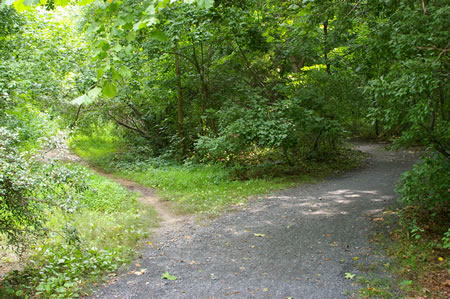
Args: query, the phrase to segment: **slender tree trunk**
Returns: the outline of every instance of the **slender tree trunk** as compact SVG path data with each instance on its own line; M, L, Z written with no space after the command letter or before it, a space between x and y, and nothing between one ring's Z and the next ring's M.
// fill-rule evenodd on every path
M324 56L326 65L326 69L327 73L331 75L331 66L328 59L328 51L329 53L328 44L328 20L323 23L324 41Z
M79 118L80 113L83 105L81 103L79 107L78 107L76 116L74 121L73 122L70 126L71 129L73 129L76 125Z
M181 153L184 154L185 146L184 138L183 117L184 119L183 110L183 94L181 80L181 74L177 44L175 46L174 52L175 64L177 83L177 127L178 138L179 137L181 141Z
M205 69L203 43L200 44L200 53L199 55L201 60L199 63L199 58L196 51L195 46L194 40L192 39L193 55L193 62L196 69L199 75L200 81L200 92L202 103L202 114L206 109L206 107L211 107L211 102L210 100L208 84L206 76L207 71ZM205 122L213 132L215 134L219 133L216 125L214 119L208 117L208 118Z
M378 117L375 121L375 131L377 138L379 135L379 122Z

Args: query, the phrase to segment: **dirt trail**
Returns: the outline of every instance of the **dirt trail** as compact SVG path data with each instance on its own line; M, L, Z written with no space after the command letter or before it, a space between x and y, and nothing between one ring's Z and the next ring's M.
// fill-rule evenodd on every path
M154 232L161 230L168 229L172 230L177 228L177 225L187 222L192 222L193 220L192 216L179 215L175 214L169 207L168 203L161 200L156 194L155 190L141 185L133 181L118 177L114 175L95 168L91 167L79 157L71 152L66 144L67 143L62 143L59 147L44 153L40 159L43 161L56 160L82 164L94 171L100 175L108 178L118 183L132 192L137 192L141 194L138 199L142 203L150 205L154 208L158 215L160 228Z
M157 213L160 221L160 230L175 229L177 224L181 224L193 221L193 218L189 216L175 214L169 207L168 203L161 200L156 194L155 190L151 188L145 187L135 182L125 179L114 176L114 175L95 170L99 174L107 177L133 192L139 192L141 195L138 200L153 207Z

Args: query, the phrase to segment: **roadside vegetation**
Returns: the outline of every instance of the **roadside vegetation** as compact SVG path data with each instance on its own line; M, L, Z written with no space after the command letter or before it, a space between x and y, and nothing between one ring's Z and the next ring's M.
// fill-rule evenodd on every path
M348 149L346 140L355 137L389 140L396 147L420 146L425 150L421 161L399 181L398 193L406 208L399 212L399 230L391 232L400 245L391 246L406 274L404 291L416 296L421 280L429 282L427 271L443 272L449 261L449 153L450 127L448 70L450 9L447 1L377 0L372 1L186 0L122 1L0 0L0 241L6 251L2 252L2 266L15 252L22 254L24 268L6 275L0 282L0 295L10 297L74 297L83 293L85 285L129 261L139 240L146 237L156 217L151 209L139 205L134 194L82 167L56 161L45 163L39 157L43 151L58 146L58 132L67 132L72 149L93 166L157 189L161 197L173 203L178 212L215 215L231 206L245 202L247 197L307 182L357 166L364 157ZM449 287L442 284L437 294Z
M138 149L127 146L124 141L108 135L108 131L102 131L93 136L77 136L71 139L71 144L77 154L95 167L122 177L133 180L147 187L155 188L162 199L172 202L177 212L182 213L195 213L210 216L216 215L230 206L243 203L250 197L304 183L314 182L328 175L340 173L358 166L364 158L363 154L350 150L341 149L341 154L323 161L306 161L300 165L290 167L286 165L279 165L272 163L249 165L238 164L233 166L226 166L220 163L201 163L189 159L181 163L173 159L153 158L148 155L142 147Z

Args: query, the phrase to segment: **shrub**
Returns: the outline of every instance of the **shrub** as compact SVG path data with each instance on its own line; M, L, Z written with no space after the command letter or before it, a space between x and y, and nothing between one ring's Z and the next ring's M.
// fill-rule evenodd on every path
M398 184L397 190L400 195L402 201L408 204L412 204L420 206L427 209L431 212L434 213L448 209L450 201L450 195L448 190L449 184L448 175L450 172L450 161L441 154L433 152L424 157L422 162L414 165L413 169L403 174L399 186Z

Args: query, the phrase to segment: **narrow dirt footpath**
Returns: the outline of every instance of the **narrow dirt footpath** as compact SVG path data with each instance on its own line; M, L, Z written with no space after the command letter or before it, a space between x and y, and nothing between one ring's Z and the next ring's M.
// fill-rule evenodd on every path
M106 284L92 295L96 298L309 298L344 298L356 291L359 287L354 281L345 279L345 273L364 275L360 270L365 266L385 261L385 256L375 254L369 239L374 230L374 218L379 216L383 209L395 203L394 185L400 174L411 167L418 155L410 152L386 152L381 145L360 144L359 149L369 153L371 157L365 167L315 184L304 185L279 192L251 202L241 210L226 214L203 225L195 225L190 221L180 221L174 230L161 227L158 231L153 246L146 248L141 257L128 271L118 276L116 281ZM178 278L172 281L164 280L160 276L167 271ZM136 188L149 198L153 198L152 194L132 183L131 188ZM166 214L167 224L173 216ZM159 211L162 215L168 210Z
M160 200L156 195L154 189L148 188L141 185L133 181L117 177L113 175L109 174L96 170L96 172L111 179L131 191L140 193L138 200L143 203L152 206L157 213L159 218L159 224L160 228L155 232L157 233L160 229L164 231L169 229L172 230L177 229L180 224L193 223L193 217L177 215L173 213L166 202Z

